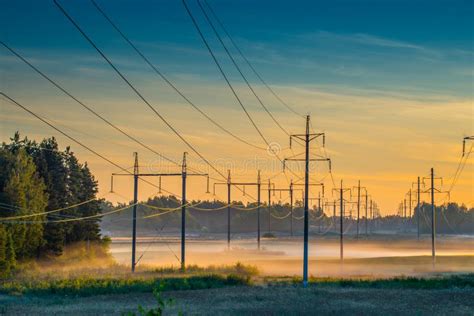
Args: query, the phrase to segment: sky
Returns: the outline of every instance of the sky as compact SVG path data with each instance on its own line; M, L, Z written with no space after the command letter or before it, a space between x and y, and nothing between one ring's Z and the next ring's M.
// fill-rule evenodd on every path
M474 135L473 1L246 1L208 0L241 50L263 78L282 99L301 115L295 115L279 102L258 79L225 38L231 52L258 95L279 124L289 133L304 133L305 115L309 113L314 131L326 133L326 147L319 139L311 144L311 155L328 156L332 159L332 178L324 162L312 163L311 181L325 183L325 196L329 201L336 198L332 188L343 180L344 187L355 187L359 179L384 214L393 214L418 176L427 177L432 166L444 183L437 183L441 191L449 190L461 158L463 137ZM289 162L284 172L280 161L265 149L266 145L229 89L194 27L181 1L128 1L96 0L98 4L151 62L203 111L233 133L260 149L245 144L222 132L177 95L131 48L98 12L90 1L61 1L64 7L94 41L167 121L224 176L230 168L233 181L256 181L257 169L262 169L262 182L269 178L279 187L287 187L290 180L301 183L303 167L299 162ZM144 104L69 22L52 1L18 1L4 2L0 14L0 39L90 107L144 143L175 161L180 162L184 151L189 152L189 166L224 182L222 177L211 169ZM0 44L0 90L105 156L126 168L133 166L133 152L138 152L141 170L148 172L178 172L180 168L161 159L120 134L89 113L33 71ZM16 130L34 140L55 135L63 147L70 145L81 161L87 161L99 183L100 195L115 202L129 201L133 195L132 181L127 176L115 180L115 194L109 194L110 174L119 170L59 134L19 108L0 97L0 141L7 141ZM232 64L204 18L196 1L187 1L189 7L247 111L270 144L279 150L279 158L302 154L304 148L294 142L290 150L288 135L278 127L252 94ZM451 200L474 206L474 166L472 157L468 157L462 172L451 191ZM194 177L189 180L188 198L213 199L213 194L206 194L206 178ZM181 189L180 178L162 179L163 189L179 194ZM232 199L250 201L256 196L254 188L246 188L247 195L233 189ZM146 184L140 184L139 198L145 199L156 194L157 189ZM216 198L225 199L225 186L217 186ZM311 197L318 196L319 187L312 187ZM437 202L446 201L446 195L438 194Z

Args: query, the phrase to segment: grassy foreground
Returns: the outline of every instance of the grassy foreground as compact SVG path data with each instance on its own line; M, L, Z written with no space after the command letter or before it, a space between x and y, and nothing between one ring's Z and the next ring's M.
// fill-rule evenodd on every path
M403 277L388 279L352 279L318 278L311 279L309 287L305 289L298 278L264 278L257 276L255 268L238 265L207 268L193 266L184 274L173 268L143 271L134 276L112 275L106 277L78 276L67 278L54 277L50 275L27 281L20 278L0 284L0 314L11 315L60 315L64 314L79 315L119 315L135 311L138 305L151 309L157 304L152 294L153 289L160 288L165 299L172 298L176 303L166 307L163 314L174 315L182 312L186 314L220 315L253 314L263 315L282 314L317 314L412 315L472 315L474 311L474 274L456 275L425 278Z
M136 293L150 293L155 289L162 291L206 289L240 285L251 285L253 276L256 276L258 272L255 268L238 263L232 266L213 266L207 267L189 266L184 273L177 268L170 267L155 269L142 269L133 274L129 272L127 267L117 265L102 269L85 269L77 270L67 273L37 272L33 273L29 272L20 273L9 279L0 282L0 293L11 295L37 295L89 296L107 294Z
M124 271L127 267L119 266L111 266L106 269L82 270L67 274L53 273L21 273L11 278L0 282L0 294L15 295L37 295L90 296L107 294L140 293L150 293L155 289L162 291L179 291L218 288L233 286L254 286L277 287L288 286L299 287L302 282L300 277L259 277L257 268L239 263L232 266L211 266L207 267L189 266L184 273L177 268L172 267L144 269L133 274ZM359 288L382 289L474 289L474 274L467 274L421 277L399 277L378 279L369 277L361 278L310 278L309 287L326 288Z
M163 303L171 298L175 304L163 306L165 316L182 313L186 315L284 315L307 314L331 315L474 315L474 274L446 274L439 276L380 278L367 277L349 278L311 278L308 288L301 287L301 279L294 277L271 277L260 275L257 267L241 264L202 267L191 265L183 272L175 267L148 267L141 264L135 273L131 274L128 267L117 264L109 258L89 257L85 260L77 260L84 257L82 248L78 247L60 258L43 262L32 262L23 264L14 275L7 279L0 280L0 315L123 315L136 312L139 305L146 311L157 307L157 300L152 294L155 289L160 289ZM399 265L406 264L406 259L395 259ZM373 259L363 263L368 267L372 267ZM375 259L378 265L388 259Z

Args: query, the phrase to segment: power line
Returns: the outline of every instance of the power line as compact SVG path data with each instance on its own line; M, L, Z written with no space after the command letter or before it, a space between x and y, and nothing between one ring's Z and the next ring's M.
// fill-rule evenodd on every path
M213 60L227 84L231 90L234 96L252 124L260 136L264 141L267 145L270 150L271 145L260 130L248 111L237 94L233 86L224 72L222 67L217 59L205 37L200 28L196 20L187 5L185 0L182 0L183 4L188 14L191 19L194 26L200 37L205 45ZM228 51L217 32L208 18L207 14L203 11L207 19L213 28L220 41L224 47L227 52ZM243 77L243 75L230 54L229 56L236 66L241 74ZM275 157L283 163L283 161L276 152ZM296 176L296 175L290 168L289 170ZM289 179L286 177L287 183ZM201 4L198 2L199 6Z
M75 21L56 0L53 0L56 5L67 19L71 22L74 26L89 43L101 56L109 65L120 77L135 93L153 112L157 116L158 116L163 123L191 149L195 153L208 165L222 177L225 179L225 175L223 174L216 168L191 144L165 119L163 115L161 115L135 87L120 71L108 58L97 46Z
M111 193L109 191L108 193L104 195L101 197L97 197L84 201L75 204L60 208L43 212L30 214L15 216L5 217L1 217L1 220L12 220L25 218L38 216L55 213L58 212L76 207L90 203L95 201L99 202L101 198L104 198L107 194ZM29 209L22 208L17 206L5 204L6 203L0 203L1 204L6 206L0 206L0 207L7 208L15 208L21 211L22 210L27 210Z
M289 110L296 115L300 117L304 117L304 115L300 114L293 109L275 93L273 89L269 86L259 73L257 72L255 68L246 57L237 45L227 30L222 22L217 15L213 9L206 0L204 2L213 16L227 36L239 54L245 61L250 68L256 76L265 86L281 104L285 106Z
M90 0L95 7L109 23L120 35L133 49L153 70L159 76L179 95L190 105L197 111L212 123L220 129L232 137L245 144L258 149L262 150L266 150L266 148L253 144L233 133L212 118L205 112L194 103L181 91L145 56L136 46L118 27L102 9L98 5L94 0Z
M461 159L456 172L453 178L453 180L448 191L449 192L451 192L460 176L462 172L463 171L470 154L472 153L472 148L473 150L474 145L471 145L470 151L466 153L462 158L464 158L464 160Z
M40 116L24 106L6 94L2 92L0 92L1 95L8 100L13 104L19 107L47 125L53 129L74 142L87 150L93 154L119 169L124 172L129 174L133 174L125 168L119 165L113 161L99 153L83 143L52 124ZM156 185L144 179L139 178L144 182L158 188ZM177 196L173 193L162 189L164 191L168 193Z
M179 138L195 153L210 167L216 172L223 178L225 179L224 173L222 173L215 167L190 143L166 120L164 116L159 113L148 101L122 73L101 50L97 46L92 40L82 29L60 4L55 0L53 0L56 5L60 10L63 14L89 43L109 65L119 76L135 93L153 112L153 113L159 117L162 122L164 122L167 127L171 129L174 134ZM241 191L243 191L238 187L236 188Z
M254 89L245 76L238 65L230 52L226 46L217 30L199 0L197 2L206 19L225 51L228 56L246 84L260 104L265 111L279 128L288 136L290 135L288 131L284 128L282 126L275 118L265 105L257 94Z
M180 166L179 163L165 156L142 142L133 136L132 136L116 125L98 113L93 109L78 99L55 81L48 76L31 63L5 43L2 41L0 41L0 45L1 44L13 54L49 82L77 103L94 115L113 128L134 142L153 153L166 160L167 161Z
M220 72L233 94L236 99L248 118L251 123L254 127L260 136L269 147L270 145L268 141L258 127L252 118L240 99L232 85L227 77L220 64L209 45L194 17L187 5L185 0L182 1L187 12L192 21L193 25L204 43L214 62L218 68Z

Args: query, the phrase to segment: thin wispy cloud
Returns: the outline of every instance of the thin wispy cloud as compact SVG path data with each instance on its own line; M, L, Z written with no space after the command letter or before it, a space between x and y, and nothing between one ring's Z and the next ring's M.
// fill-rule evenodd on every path
M371 46L381 48L404 49L402 50L414 51L425 54L439 57L443 56L440 51L418 44L393 38L384 37L363 33L357 33L349 34L337 33L321 30L319 31L301 35L301 38L313 40L329 40L341 43L349 43L367 46Z

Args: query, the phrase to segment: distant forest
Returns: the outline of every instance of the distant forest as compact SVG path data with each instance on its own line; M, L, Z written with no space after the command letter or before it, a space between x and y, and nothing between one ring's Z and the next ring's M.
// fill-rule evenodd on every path
M161 196L152 198L137 206L137 225L139 232L142 236L156 236L168 232L178 232L181 228L181 213L179 209L171 212L165 209L175 209L180 206L180 202L175 196ZM227 203L220 201L188 201L190 205L198 205L199 209L187 207L187 217L186 222L187 232L203 235L210 234L221 234L227 232ZM289 204L276 203L271 205L271 217L266 203L262 203L260 212L261 232L286 236L290 234L292 225L295 236L301 234L303 229L303 208L300 202L293 207L293 220L291 221ZM417 217L419 213L420 233L427 234L431 232L431 205L423 203L419 211L414 208L412 218L406 218L394 215L373 218L369 215L367 223L367 232L372 233L409 233L416 234L417 228ZM436 225L436 232L440 234L474 234L474 208L468 209L464 206L453 203L442 206L437 206L435 211ZM233 201L231 209L231 234L254 234L257 230L257 218L256 203L243 204L239 201ZM310 210L310 231L314 234L331 234L338 233L340 225L339 207L336 208L336 217L333 216L333 207L320 210L314 205ZM131 207L103 218L101 226L104 233L113 236L129 236L131 231L132 212ZM356 232L357 223L354 210L351 217L347 210L344 216L343 224L344 234L352 234ZM362 209L359 223L360 233L365 235L365 213ZM110 203L106 202L103 206L104 211L109 211L115 209L121 209L130 204L120 204L114 208ZM162 216L147 218L143 218L161 212L168 212Z
M55 138L47 138L38 143L22 137L17 132L9 143L2 143L0 150L0 221L0 272L6 274L15 267L16 261L47 256L55 256L60 255L66 245L80 241L101 241L99 217L84 221L60 222L65 220L77 217L92 216L99 214L101 202L96 199L98 186L86 163L80 163L69 147L61 151ZM35 216L27 216L32 214L40 214Z

